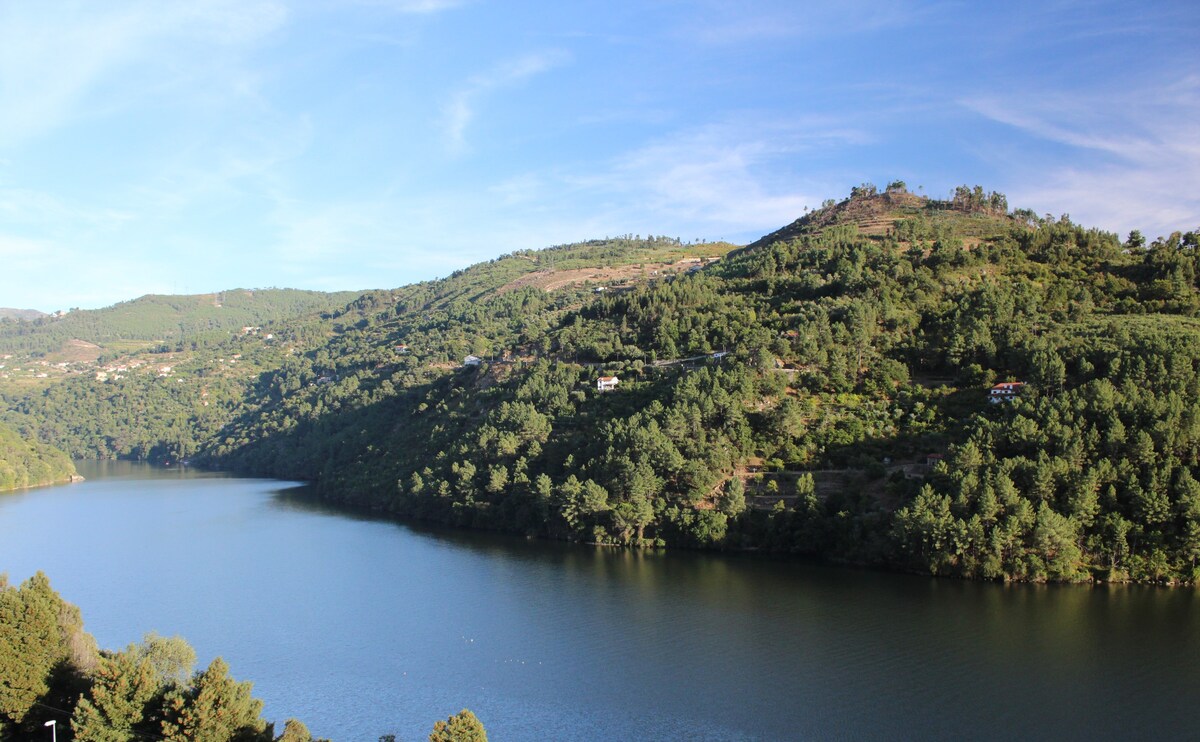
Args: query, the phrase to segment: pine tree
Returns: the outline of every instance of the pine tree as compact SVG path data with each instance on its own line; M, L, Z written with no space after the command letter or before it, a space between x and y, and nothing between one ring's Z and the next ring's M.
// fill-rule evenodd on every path
M262 702L251 696L251 683L234 681L228 674L228 665L219 657L214 659L206 670L196 675L191 687L175 693L168 699L166 715L162 725L164 739L181 742L252 742L271 739L265 724L261 718Z
M148 706L160 690L151 663L145 659L139 659L129 650L103 659L90 692L78 702L71 724L78 742L123 742L134 737L147 716Z
M70 647L58 619L66 605L51 587L45 575L39 571L18 589L6 588L0 590L0 679L0 715L17 724L22 723L35 702L49 692L52 670L70 656Z
M275 742L312 742L311 734L305 725L301 722L295 719L288 719L283 732L280 736L276 738Z
M469 710L463 709L459 714L453 715L446 720L436 722L433 730L429 736L430 742L487 742L487 735L483 725L477 717Z

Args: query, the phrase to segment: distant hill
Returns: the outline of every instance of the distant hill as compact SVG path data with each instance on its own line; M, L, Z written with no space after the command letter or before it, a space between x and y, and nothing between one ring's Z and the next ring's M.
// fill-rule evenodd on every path
M43 485L70 480L75 473L74 465L67 455L47 445L33 442L23 438L7 427L0 425L0 491Z
M72 340L104 348L122 341L140 341L144 343L206 339L227 334L246 326L258 326L315 312L332 311L355 299L361 292L329 293L288 289L237 289L213 294L189 295L150 295L97 310L76 310L60 316L43 316L30 319L0 319L0 352L27 354L43 354L64 350Z
M34 320L39 318L49 316L44 313L37 310L27 309L4 308L0 307L0 319Z

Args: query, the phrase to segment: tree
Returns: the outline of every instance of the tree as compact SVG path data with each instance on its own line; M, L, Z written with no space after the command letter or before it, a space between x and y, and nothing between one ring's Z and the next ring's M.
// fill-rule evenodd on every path
M719 509L728 515L737 515L746 508L744 482L740 477L734 476L727 483L718 502Z
M644 528L653 520L654 514L653 507L645 496L637 495L626 501L619 503L613 510L614 522L621 531L622 540L628 543L631 529L636 531L636 542L640 544L644 537Z
M126 651L132 653L139 662L143 660L149 663L156 681L160 685L183 685L192 673L196 657L194 649L181 637L163 637L153 631L145 635L141 644L131 645Z
M1033 545L1044 561L1049 577L1056 579L1074 579L1080 574L1081 552L1077 544L1078 534L1075 526L1069 519L1051 510L1044 501L1038 511L1036 526L1033 535Z
M487 735L483 725L477 717L469 710L464 709L459 713L451 716L444 720L437 721L429 737L430 742L487 742Z
M138 657L133 647L126 651L104 658L89 693L80 700L72 717L71 725L78 742L122 742L150 731L141 727L148 714L148 706L159 693L160 686L155 677L153 666L148 659Z
M312 742L311 734L305 725L301 722L295 719L288 719L283 732L280 736L276 738L275 742Z
M122 652L105 656L101 661L89 691L81 698L72 718L72 725L77 740L93 740L97 742L116 742L140 735L154 735L158 730L150 724L154 718L160 716L166 695L183 687L192 671L195 658L195 651L180 637L163 637L151 631L140 644L132 644Z
M35 702L49 692L52 670L70 656L67 638L59 623L59 617L66 605L51 587L46 576L39 571L17 589L6 587L0 590L0 680L0 715L17 724L22 723Z
M253 742L270 739L265 723L260 717L263 703L251 696L251 683L234 681L228 674L228 665L219 657L214 659L207 669L195 676L191 687L173 693L168 700L162 731L164 739L181 742Z

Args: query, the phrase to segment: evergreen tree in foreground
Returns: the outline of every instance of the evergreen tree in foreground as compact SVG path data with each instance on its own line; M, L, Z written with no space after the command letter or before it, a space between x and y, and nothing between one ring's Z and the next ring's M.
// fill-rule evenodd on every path
M430 742L487 742L487 735L483 725L477 717L469 710L464 709L459 713L451 716L447 719L437 721L429 737Z

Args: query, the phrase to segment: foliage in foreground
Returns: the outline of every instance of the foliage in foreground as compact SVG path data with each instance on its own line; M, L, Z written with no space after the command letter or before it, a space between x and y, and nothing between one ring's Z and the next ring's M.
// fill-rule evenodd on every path
M84 629L78 608L63 601L40 572L15 588L0 574L0 740L33 738L47 721L55 720L58 739L86 742L125 742L131 739L159 739L177 742L313 742L305 724L291 718L277 737L273 725L262 719L262 702L251 695L251 683L234 681L224 660L216 658L204 670L192 672L196 653L182 638L151 635L119 652L99 650ZM434 734L446 733L437 740L487 740L481 723L467 710L445 722L438 721Z

